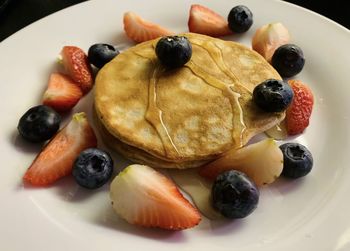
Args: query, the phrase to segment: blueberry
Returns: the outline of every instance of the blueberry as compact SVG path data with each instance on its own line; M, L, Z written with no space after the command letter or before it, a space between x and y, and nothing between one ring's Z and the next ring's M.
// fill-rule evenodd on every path
M228 23L229 27L233 32L237 33L241 33L245 32L252 26L253 22L253 15L249 8L243 5L239 5L234 7L233 7L229 13L228 18Z
M289 85L281 80L272 79L268 79L256 86L253 91L253 100L255 104L265 111L270 112L280 112L285 110L290 104L294 96L293 91Z
M103 67L104 65L110 61L116 56L119 54L119 50L117 49L113 46L108 44L98 43L91 46L88 51L88 58L89 62L99 69Z
M51 138L58 130L60 125L61 119L60 115L54 110L50 107L43 105L39 105L29 109L20 119L17 128L20 135L25 139L31 142L37 143L45 141Z
M259 200L259 191L255 184L243 173L235 170L230 170L218 175L212 186L212 197L213 207L217 210L224 216L228 218L243 218L247 216L253 212L256 208Z
M305 60L302 49L296 45L292 44L286 44L277 48L272 57L271 62L272 65L278 72L282 77L291 77L299 73L303 69L305 62Z
M313 164L313 158L311 152L304 146L298 143L286 143L282 145L281 144L280 148L283 153L283 159L284 159L282 175L286 177L292 178L294 179L302 177L306 175L311 171Z
M191 44L187 38L183 36L168 36L160 39L157 44L155 51L158 58L163 65L168 68L175 68L180 67L187 63L190 59L192 55L192 48Z
M74 163L72 172L73 176L78 184L83 187L90 189L95 189L100 187L106 183L111 177L113 172L113 161L109 154L102 150L95 148L90 148L81 152L77 158Z

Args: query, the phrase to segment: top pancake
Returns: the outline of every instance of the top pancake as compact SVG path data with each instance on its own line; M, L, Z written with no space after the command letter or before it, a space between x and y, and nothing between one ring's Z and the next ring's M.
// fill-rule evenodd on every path
M256 85L269 78L281 79L277 72L257 53L237 43L217 39L202 35L189 33L184 35L191 41L193 51L191 60L183 67L173 70L165 70L156 57L154 49L158 39L142 43L126 50L101 69L96 77L95 86L95 107L98 119L109 133L124 143L142 150L158 158L168 161L177 163L195 160L210 160L230 149L243 146L253 136L272 127L284 117L284 113L269 113L261 111L252 101L252 91Z

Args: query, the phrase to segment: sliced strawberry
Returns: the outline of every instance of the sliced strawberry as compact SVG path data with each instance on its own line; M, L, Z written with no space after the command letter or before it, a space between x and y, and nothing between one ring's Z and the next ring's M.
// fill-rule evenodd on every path
M288 82L291 86L293 90L294 94L293 100L291 104L288 108L286 112L286 121L287 131L289 135L294 135L302 133L304 129L308 127L313 107L314 101L313 93L310 88L299 80L289 80Z
M158 37L164 36L171 35L174 33L158 25L145 20L136 14L132 12L126 12L123 19L125 32L128 37L136 42L142 42L154 39Z
M65 176L70 175L74 161L82 150L92 147L96 147L97 143L97 140L93 130L89 124L85 113L78 113L73 115L72 120L60 131L54 137L37 156L23 177L24 181L28 182L36 186L46 186Z
M188 23L189 31L192 32L211 36L216 37L228 35L232 34L232 31L229 29L227 20L212 10L204 6L197 4L191 6L190 10Z
M63 65L68 74L78 85L84 93L89 92L93 85L93 78L92 74L91 65L89 64L87 56L83 50L75 46L64 46L61 52Z
M122 171L113 181L111 185L110 195L114 209L118 215L130 223L147 227L157 227L172 230L179 230L193 227L200 222L201 217L197 209L187 200L183 196L174 183L168 178L150 167L142 165L131 165Z
M83 94L81 90L71 78L66 75L59 73L51 73L47 89L43 96L43 104L51 107L59 112L63 112L71 110L79 101Z

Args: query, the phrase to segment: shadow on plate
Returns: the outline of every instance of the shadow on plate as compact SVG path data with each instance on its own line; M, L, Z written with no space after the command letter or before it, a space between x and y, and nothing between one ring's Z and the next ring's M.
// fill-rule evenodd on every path
M121 232L135 236L135 235L143 238L152 239L168 243L179 243L186 242L187 238L185 232L190 230L177 231L165 230L154 228L147 228L134 225L128 223L117 215L110 204L106 204L105 206L101 205L99 208L99 211L96 211L96 218L92 219L93 223L107 228L112 230Z

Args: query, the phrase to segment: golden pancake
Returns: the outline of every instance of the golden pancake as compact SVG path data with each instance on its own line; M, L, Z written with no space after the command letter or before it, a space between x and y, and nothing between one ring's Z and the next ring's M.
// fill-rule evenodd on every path
M184 35L190 40L193 50L191 60L181 68L173 70L166 70L158 61L154 49L158 39L142 43L123 52L100 70L95 80L95 107L97 118L106 141L115 149L120 151L133 160L154 166L175 167L185 168L197 166L216 158L227 150L243 146L253 136L268 129L276 124L284 117L284 113L269 113L261 111L252 101L252 91L256 85L269 78L281 79L277 72L257 53L238 43L217 39L202 35L189 33Z

